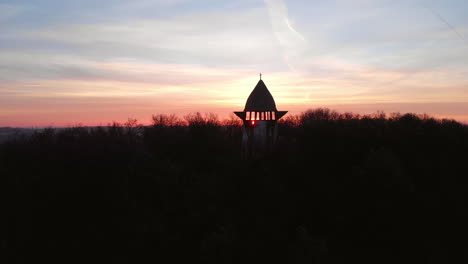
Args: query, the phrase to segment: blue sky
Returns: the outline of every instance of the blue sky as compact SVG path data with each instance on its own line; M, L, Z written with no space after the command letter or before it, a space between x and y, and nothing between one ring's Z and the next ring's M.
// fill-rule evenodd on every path
M181 0L37 1L0 1L0 120L0 126L63 125L76 123L95 124L136 117L145 122L154 113L185 113L193 111L214 112L226 117L232 111L242 109L248 95L256 83L261 71L280 108L297 112L314 107L329 107L344 111L367 112L382 110L389 112L421 112L468 122L468 7L468 2L459 0L431 1L338 0L330 1L269 0L195 1Z

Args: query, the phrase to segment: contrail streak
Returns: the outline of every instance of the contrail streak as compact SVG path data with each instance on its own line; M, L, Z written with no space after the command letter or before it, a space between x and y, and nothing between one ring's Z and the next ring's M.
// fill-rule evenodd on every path
M304 41L305 39L299 32L294 29L289 20L286 4L281 0L264 0L266 6L269 12L270 18L273 28L274 32L281 38L280 42L284 42L286 40L290 42Z
M289 30L300 38L305 41L305 38L291 26L291 25L288 18L285 18L286 25L288 26Z
M283 49L283 58L285 63L292 72L296 72L295 64L300 63L301 59L303 53L306 48L306 40L302 34L295 30L289 19L288 14L288 10L286 5L283 0L264 0L265 5L268 11L274 35L282 47Z
M455 27L452 25L443 17L437 12L431 8L427 7L428 6L424 6L422 7L428 10L434 15L450 29L463 41L467 44L468 44L468 40L461 34L457 31Z
M468 44L468 40L461 34L457 31L455 27L452 25L443 17L437 12L431 8L421 4L421 7L427 10L435 16L443 23L461 39L466 44ZM405 80L418 73L408 73L404 75L388 82L382 83L381 86L387 86L395 84Z

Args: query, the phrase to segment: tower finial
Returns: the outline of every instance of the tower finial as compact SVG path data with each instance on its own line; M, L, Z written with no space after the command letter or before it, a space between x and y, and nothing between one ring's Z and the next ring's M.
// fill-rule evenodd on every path
M260 73L260 80L262 80L262 73Z

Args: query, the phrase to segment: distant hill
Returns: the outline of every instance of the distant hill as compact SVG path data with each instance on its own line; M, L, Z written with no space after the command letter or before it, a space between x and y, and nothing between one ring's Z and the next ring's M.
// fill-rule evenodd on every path
M31 128L22 128L4 127L0 127L0 143L2 143L15 136L28 136L33 134L35 130L36 131L39 129Z

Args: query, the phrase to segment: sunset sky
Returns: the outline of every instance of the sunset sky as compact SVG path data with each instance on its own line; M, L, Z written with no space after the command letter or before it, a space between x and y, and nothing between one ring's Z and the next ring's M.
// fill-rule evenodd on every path
M279 108L296 114L309 108L327 107L340 111L371 113L378 111L427 113L439 117L449 117L468 124L468 0L341 0L319 1L291 0L102 0L0 0L0 126L41 126L104 125L113 121L124 121L129 117L136 118L142 123L149 123L152 114L163 113L184 115L190 112L215 112L223 119L235 111L243 110L246 99L258 81L260 71Z

